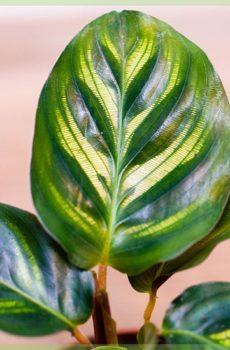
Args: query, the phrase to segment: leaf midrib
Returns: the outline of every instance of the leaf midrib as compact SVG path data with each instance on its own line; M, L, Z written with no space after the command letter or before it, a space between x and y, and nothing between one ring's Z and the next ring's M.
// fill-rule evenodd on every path
M118 127L116 147L116 158L114 161L114 170L113 168L114 175L113 186L112 184L111 202L108 220L108 236L107 241L105 244L104 255L103 253L102 262L103 264L107 265L109 256L110 246L112 239L116 226L117 211L118 207L119 199L119 192L121 183L122 173L120 170L122 162L123 156L122 129L123 131L123 118L124 96L124 72L126 63L126 59L124 47L124 41L121 37L122 50L121 69L121 75L119 91L118 117ZM120 23L120 27L122 31L124 26ZM120 22L122 21L121 17L118 16Z

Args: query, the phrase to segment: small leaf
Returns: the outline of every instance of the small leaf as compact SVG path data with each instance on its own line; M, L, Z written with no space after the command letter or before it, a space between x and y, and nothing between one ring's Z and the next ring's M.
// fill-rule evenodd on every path
M88 346L79 344L74 346L73 346L63 349L64 350L95 350L127 350L127 348L123 347L108 345L98 346L94 347L92 346Z
M98 346L93 348L93 349L98 350L127 350L127 348L123 347L108 345L106 346Z
M177 298L173 302L166 313L163 323L163 328L162 333L165 338L167 343L172 344L198 344L203 345L197 348L200 349L223 349L230 348L230 283L224 282L213 282L194 286L188 289ZM186 349L190 349L194 347L186 347Z
M76 326L85 322L92 312L94 286L91 272L81 271L75 267L71 266L67 261L66 255L58 245L49 237L35 217L31 214L22 210L6 205L0 204L0 322L0 329L12 333L24 336L35 336L49 334L63 330L73 331Z
M128 276L129 281L132 287L137 291L143 293L152 293L152 292L156 293L158 289L161 285L167 281L167 279L172 275L161 275L161 267L163 271L163 269L165 264L164 263L155 265L149 269L140 274L132 276Z
M31 170L31 181L33 198L38 215L45 226L66 251L71 261L79 267L88 269L100 263L109 265L130 275L138 274L160 262L173 259L209 233L220 218L230 190L230 110L228 101L220 80L203 51L168 25L152 17L136 11L113 11L88 24L68 45L56 63L41 93L37 111Z
M140 292L151 292L152 290L156 290L171 276L175 273L195 266L204 261L216 246L221 242L225 240L230 239L230 199L225 208L222 216L218 223L208 236L205 237L187 250L182 254L176 258L172 260L165 263L155 265L143 273L135 276L130 276L129 280L131 284L134 289Z
M60 345L58 348L58 350L92 350L93 348L93 346L92 345L88 345L77 343L77 344L66 347L60 349ZM43 350L43 346L42 349ZM50 350L49 348L48 350Z
M150 321L142 326L137 335L137 341L139 345L140 345L142 350L154 350L156 346L157 342L157 331L155 326Z

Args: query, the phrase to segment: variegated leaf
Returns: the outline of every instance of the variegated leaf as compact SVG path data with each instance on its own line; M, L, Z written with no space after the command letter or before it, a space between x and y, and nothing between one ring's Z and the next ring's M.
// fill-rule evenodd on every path
M222 350L230 348L230 283L224 282L214 282L212 283L206 283L191 287L174 300L167 312L164 319L162 333L166 340L166 344L176 344L176 349L185 349L190 350L194 349L205 350ZM171 349L175 349L174 345Z
M217 222L223 210L230 187L230 142L230 111L228 102L220 80L204 52L168 25L154 18L135 11L110 12L97 19L84 28L68 45L56 63L42 91L38 105L31 171L32 192L35 205L41 220L50 233L65 249L73 263L80 267L88 269L100 263L110 265L131 275L139 273L157 263L171 259L180 254L193 244L207 235Z
M68 330L73 332L76 326L85 322L89 317L92 311L94 286L91 272L81 271L68 263L66 255L62 250L47 234L33 215L22 210L6 205L0 204L0 326L0 330L24 336L35 336L49 334L63 330Z

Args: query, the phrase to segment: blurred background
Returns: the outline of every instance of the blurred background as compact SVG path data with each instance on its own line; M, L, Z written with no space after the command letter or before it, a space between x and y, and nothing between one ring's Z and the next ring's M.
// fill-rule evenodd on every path
M29 172L32 141L36 107L40 91L48 75L59 55L66 45L79 30L89 22L98 16L114 9L124 9L116 6L92 6L58 7L16 6L6 7L0 6L0 162L0 201L34 212L30 194L29 179ZM230 35L230 7L224 6L217 7L207 6L202 7L190 6L151 6L127 7L147 13L167 22L194 42L206 52L220 76L230 98L230 71L229 67L230 57L229 39ZM208 259L198 267L178 274L170 279L159 291L157 305L152 319L159 327L165 311L171 300L189 286L203 281L230 280L229 264L230 256L230 240L218 246ZM110 269L108 285L110 294L112 313L117 322L118 330L135 330L142 325L143 310L147 301L147 295L139 294L132 289L128 282L126 276ZM70 334L62 333L47 337L37 338L22 338L2 333L0 335L0 349L11 349L15 348L30 349L32 344L35 350L35 343L43 349L62 349L67 344L73 343ZM92 325L90 321L80 328L88 334L92 334Z

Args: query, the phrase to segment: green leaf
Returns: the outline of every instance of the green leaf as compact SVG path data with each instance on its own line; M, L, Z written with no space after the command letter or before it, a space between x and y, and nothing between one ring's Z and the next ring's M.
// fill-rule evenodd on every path
M92 349L101 350L127 350L127 348L123 347L116 346L106 345L105 346L101 346L95 347Z
M195 266L204 261L216 246L216 245L225 240L230 239L230 199L225 208L222 216L218 223L208 236L205 237L201 240L196 243L182 254L176 258L168 262L155 265L141 274L134 276L130 276L129 280L131 284L134 289L140 292L148 292L155 291L169 278L175 273Z
M154 18L136 11L110 12L97 19L84 28L68 45L56 63L42 91L38 105L31 170L31 179L33 199L40 218L49 232L64 248L72 262L82 268L88 269L100 263L109 265L130 275L142 272L154 264L174 258L208 234L217 222L223 210L230 188L230 142L230 108L220 80L204 52L168 25Z
M65 350L95 350L95 349L98 350L127 350L127 348L123 347L109 345L99 346L95 347L89 346L78 344L79 345L69 347L62 350Z
M176 299L172 303L167 312L163 322L163 328L162 333L165 338L167 343L172 344L201 344L204 346L197 349L221 349L230 348L230 283L220 282L214 282L212 283L207 283L194 286L188 289Z
M60 347L58 347L58 350L92 350L93 348L93 346L91 345L88 346L84 344L85 345L78 343L77 345L73 345L66 347L60 349Z
M63 330L73 331L76 326L85 322L92 312L93 296L93 280L91 272L81 271L70 265L67 261L65 254L60 248L47 234L40 225L35 216L22 210L6 205L0 204L0 322L0 329L12 333L24 336L36 336L54 333Z
M144 324L141 328L137 334L137 341L140 346L142 350L153 350L156 348L157 340L157 330L155 326L155 325L150 322Z

